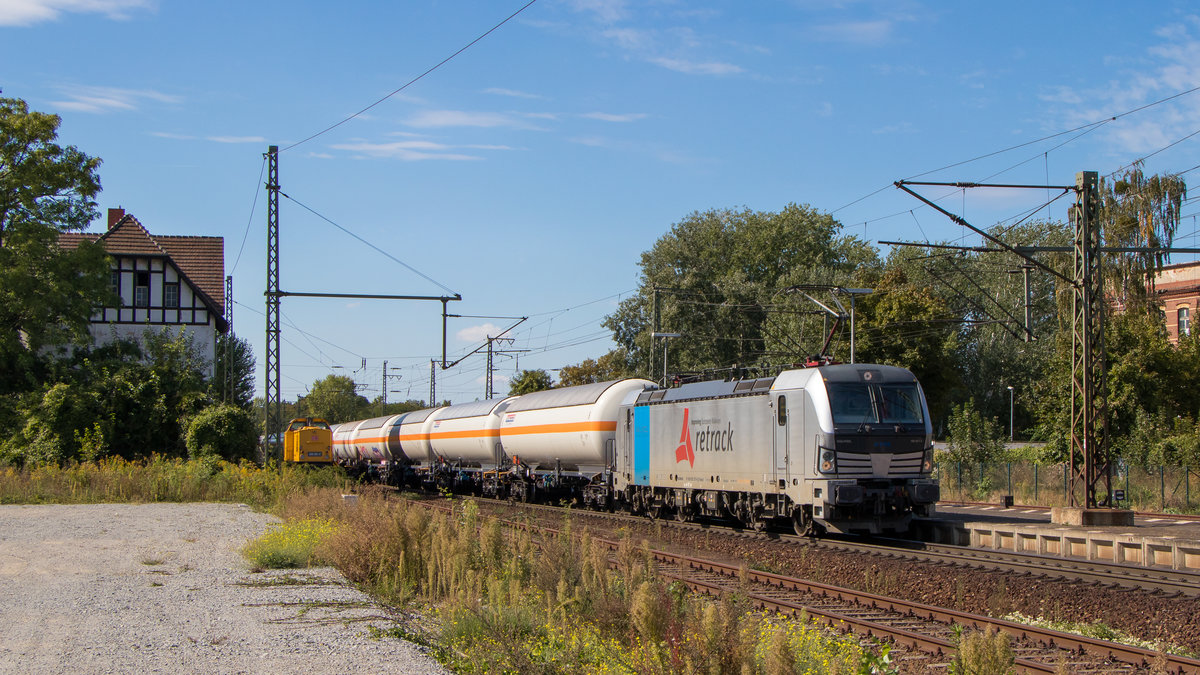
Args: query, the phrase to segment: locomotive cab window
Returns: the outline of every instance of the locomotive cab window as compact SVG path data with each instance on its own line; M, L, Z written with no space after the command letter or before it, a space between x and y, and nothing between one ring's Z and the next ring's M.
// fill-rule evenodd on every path
M787 419L786 397L784 395L780 395L777 400L777 413L778 425L782 426L786 425Z
M918 388L912 384L879 386L881 410L881 422L891 424L918 424L923 423L923 416Z
M830 383L828 387L834 424L924 424L919 388L913 383L883 384L850 383Z
M849 424L876 423L877 418L872 401L871 392L867 385L862 383L830 383L828 386L830 401L834 423Z

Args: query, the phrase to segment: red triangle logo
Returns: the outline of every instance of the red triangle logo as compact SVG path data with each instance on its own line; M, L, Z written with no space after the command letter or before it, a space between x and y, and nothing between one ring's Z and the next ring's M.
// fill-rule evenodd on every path
M685 408L680 440L679 446L675 450L677 463L687 460L690 466L694 467L694 460L695 456L688 427L689 413L689 409Z

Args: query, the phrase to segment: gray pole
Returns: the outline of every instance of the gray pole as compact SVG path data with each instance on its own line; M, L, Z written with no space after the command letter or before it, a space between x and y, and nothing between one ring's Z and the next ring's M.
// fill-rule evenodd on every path
M1007 386L1010 394L1010 444L1014 439L1014 417L1013 413L1014 409L1013 400L1014 388L1011 386Z

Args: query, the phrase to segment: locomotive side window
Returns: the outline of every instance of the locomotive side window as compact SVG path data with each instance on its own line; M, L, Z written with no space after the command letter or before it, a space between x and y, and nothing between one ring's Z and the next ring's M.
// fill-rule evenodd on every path
M787 420L786 397L783 395L779 395L777 402L777 411L778 425L782 426L786 425Z

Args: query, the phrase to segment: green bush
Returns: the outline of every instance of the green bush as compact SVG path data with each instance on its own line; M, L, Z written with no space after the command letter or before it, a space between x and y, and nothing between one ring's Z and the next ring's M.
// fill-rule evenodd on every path
M185 438L185 443L189 458L196 459L206 456L216 456L227 461L236 462L242 459L253 460L258 436L254 418L247 410L227 404L217 404L204 409L192 419L188 426Z

